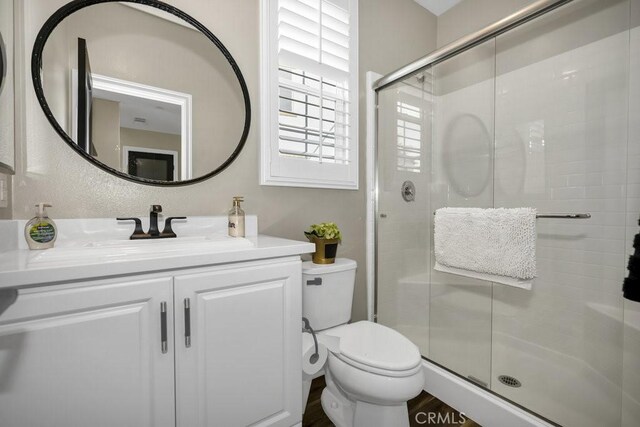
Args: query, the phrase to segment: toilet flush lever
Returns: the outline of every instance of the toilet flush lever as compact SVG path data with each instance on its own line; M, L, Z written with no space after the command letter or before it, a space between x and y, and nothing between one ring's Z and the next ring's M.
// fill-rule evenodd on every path
M307 286L318 286L322 285L322 279L321 277L317 277L312 280L307 280Z

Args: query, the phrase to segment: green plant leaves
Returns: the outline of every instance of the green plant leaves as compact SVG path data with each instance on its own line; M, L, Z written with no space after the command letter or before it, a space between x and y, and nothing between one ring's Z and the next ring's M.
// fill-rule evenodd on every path
M322 223L316 224L311 225L308 231L305 231L305 235L314 235L319 238L332 239L337 239L341 240L341 233L338 227L335 223L331 222Z

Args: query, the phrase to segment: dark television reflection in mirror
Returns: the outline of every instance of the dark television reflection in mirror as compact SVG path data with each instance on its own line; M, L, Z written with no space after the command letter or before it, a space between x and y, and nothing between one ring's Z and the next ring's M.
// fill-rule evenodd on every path
M178 8L157 0L74 0L58 9L45 23L37 35L32 54L31 63L31 74L34 87L38 100L48 120L60 137L78 153L94 165L112 174L127 180L148 185L161 186L181 186L196 183L210 178L218 174L228 167L238 156L245 144L250 127L251 115L250 98L245 80L237 64L231 54L222 43L213 33L197 20ZM199 177L182 181L164 181L133 176L113 168L93 158L90 153L83 149L70 138L57 121L46 100L43 88L41 75L43 63L43 52L46 42L53 31L65 18L79 10L93 5L112 2L131 3L150 6L173 15L185 21L206 36L222 53L235 73L242 91L245 107L245 118L243 131L239 143L229 157L213 171Z
M166 181L174 181L175 167L175 156L170 154L134 151L129 151L127 164L128 172L131 175L151 179Z

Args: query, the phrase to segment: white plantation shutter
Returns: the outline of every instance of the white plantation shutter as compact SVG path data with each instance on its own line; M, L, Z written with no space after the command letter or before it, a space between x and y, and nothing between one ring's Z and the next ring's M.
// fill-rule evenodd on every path
M262 90L263 97L262 184L357 189L358 152L357 146L357 0L264 0L263 11L263 67Z

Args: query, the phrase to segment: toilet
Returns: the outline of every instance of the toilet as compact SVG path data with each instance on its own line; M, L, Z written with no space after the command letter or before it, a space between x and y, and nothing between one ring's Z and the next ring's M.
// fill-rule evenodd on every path
M321 402L325 413L337 427L409 427L409 417L406 402L420 393L424 386L421 355L418 348L404 336L394 330L379 324L367 321L348 323L350 319L357 264L352 260L338 257L333 264L314 264L310 261L303 263L302 271L303 285L303 316L308 319L312 328L321 335L335 336L340 339L339 351L329 353L325 371L326 388L322 392Z

